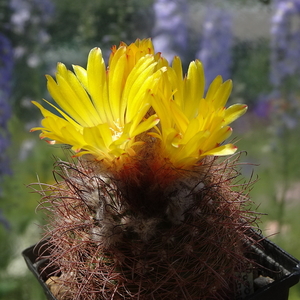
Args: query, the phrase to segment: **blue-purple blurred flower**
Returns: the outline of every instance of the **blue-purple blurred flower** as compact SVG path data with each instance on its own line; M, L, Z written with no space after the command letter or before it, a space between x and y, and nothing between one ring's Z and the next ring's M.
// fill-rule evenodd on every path
M207 80L206 85L207 87L217 75L221 75L225 81L231 76L232 50L233 39L232 28L232 18L231 13L223 9L211 6L208 6L205 16L203 27L203 32L199 50L196 56L198 57L203 64Z
M33 24L42 25L47 24L51 19L54 13L54 3L50 0L35 0L31 1L25 0L10 0L10 8L12 12L11 21L12 29L17 33L23 33L26 29L26 25L29 21Z
M272 110L272 99L271 95L267 95L263 94L264 95L259 95L256 100L256 103L253 109L254 114L260 118L264 119L268 119Z
M50 40L50 36L45 29L46 25L51 21L55 10L55 6L51 0L34 0L30 1L26 0L10 0L10 8L12 13L10 22L11 30L15 35L20 37L21 42L25 35L27 37L29 31L34 32L34 34L30 35L30 39L19 43L15 50L15 58L17 59L23 56L27 55L27 62L29 67L37 67L41 61L38 55L37 56L38 51L32 51L31 47L34 45L40 47L45 44Z
M10 140L8 129L8 121L11 115L11 107L9 103L10 98L11 94L12 83L13 61L13 49L11 44L9 40L4 35L0 34L0 182L3 175L10 173L9 162L7 158L7 150L9 143L9 138Z
M261 95L257 98L257 102L254 107L253 111L255 115L262 119L267 120L272 118L271 127L273 127L273 131L277 134L282 131L283 127L285 129L294 130L299 122L298 122L300 115L300 106L299 97L292 93L287 97L283 97L281 91L275 90L270 93L266 95Z
M277 87L289 76L295 75L300 72L300 23L296 21L300 18L300 0L276 0L273 7L274 11L272 19L271 34L272 38L271 43L271 72L270 79L272 84Z
M188 45L187 38L188 37L187 30L187 23L186 25L188 6L186 0L157 0L154 2L155 22L155 26L153 32L153 43L156 51L163 52L165 57L168 61L172 61L173 57L177 55L184 57Z

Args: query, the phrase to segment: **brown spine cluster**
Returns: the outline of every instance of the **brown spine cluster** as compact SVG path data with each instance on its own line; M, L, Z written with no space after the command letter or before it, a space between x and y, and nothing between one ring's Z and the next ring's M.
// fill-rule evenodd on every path
M122 183L118 177L100 175L97 163L81 159L76 162L64 162L58 161L54 172L57 183L43 190L44 196L41 204L47 211L49 218L45 236L48 240L50 252L48 269L54 267L55 271L50 274L54 282L50 286L58 299L98 300L127 299L154 300L185 300L232 299L232 290L239 273L249 266L249 261L246 257L247 245L252 243L251 238L246 231L255 224L256 214L250 210L251 203L248 194L251 183L236 183L239 174L237 170L239 154L227 159L206 158L201 165L187 171L166 169L162 172L169 173L172 183L168 182L168 186L154 185L153 180L156 174L151 174L141 179L139 187L130 178Z

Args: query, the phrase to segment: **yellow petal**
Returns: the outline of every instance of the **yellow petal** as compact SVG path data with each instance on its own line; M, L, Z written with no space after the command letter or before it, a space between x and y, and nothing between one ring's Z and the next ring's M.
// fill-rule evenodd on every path
M204 71L202 65L200 61L196 60L196 61L190 63L190 64L187 75L185 88L186 92L185 96L186 98L184 107L185 115L190 119L195 117L197 113L197 110L199 101L203 96L205 84L204 75Z
M64 111L77 122L80 124L84 123L84 121L80 115L79 111L76 111L76 110L71 104L68 100L64 99L64 97L62 94L60 89L55 81L51 76L47 75L46 74L47 82L47 86L48 90L52 97L55 101L62 109Z
M199 121L198 119L192 119L188 124L185 131L181 131L183 134L182 143L184 144L186 143L194 137L199 131L200 126Z
M204 148L206 152L207 151L217 147L227 139L231 136L232 132L232 128L228 126L225 126L225 127L218 129L217 129L213 132L210 135L207 139L203 144L203 150Z
M154 132L148 132L148 136L149 135L157 139L162 140L161 134ZM38 128L37 130L39 130Z
M101 119L102 124L103 123L113 119L110 107L107 82L106 71L105 65L100 48L95 48L90 51L88 58L87 69L88 91L92 99L94 105Z
M72 65L74 71L76 75L80 82L87 91L88 91L88 81L87 72L83 67L76 65Z
M112 139L112 132L107 123L102 123L104 124L99 124L98 126L92 127L87 127L83 129L83 135L86 142L88 144L95 145L93 146L98 147L102 150L109 147L113 140Z
M173 82L174 87L176 87L176 91L174 94L174 100L176 104L180 107L184 108L184 100L183 102L184 96L184 85L183 78L182 65L181 61L179 57L175 56L175 57L172 63L172 68L168 68L168 76L170 77L170 81Z
M174 118L174 122L178 128L180 132L185 132L189 123L189 122L188 118L180 108L175 102L171 101L170 105L170 109L169 114L171 113L172 114Z
M222 107L224 107L226 104L231 93L232 89L232 82L231 80L227 80L220 86L214 96L214 102L215 108Z
M68 71L67 77L64 77L59 74L58 73L56 77L58 86L63 97L63 102L70 102L71 106L77 111L80 112L80 118L83 120L80 122L82 126L95 126L101 122L97 112L85 90L73 72Z
M244 114L245 114L248 108L247 105L241 104L234 104L226 109L224 119L224 125L227 125L231 123Z
M213 102L214 98L215 100L215 95L217 92L219 88L223 82L223 80L221 76L219 74L213 81L210 85L206 94L206 97L205 97L208 102Z
M225 156L230 155L236 152L237 148L235 145L231 144L225 144L227 145L220 146L204 153L203 154L202 156L212 155L217 156Z
M82 128L82 127L62 111L46 100L43 100L59 112L70 124L79 130ZM42 105L35 101L32 101L32 103L38 107L42 113L44 117L49 117L47 116L54 117L58 117L51 112L44 108Z
M149 130L159 123L159 117L158 119L157 115L151 115L148 119L140 123L134 130L131 134L131 136L136 136L140 134Z
M131 74L128 77L124 91L124 97L126 101L127 105L126 118L126 122L131 122L136 115L139 109L144 106L145 102L145 98L144 96L146 91L149 90L152 81L156 78L152 76L156 65L152 56L147 56L140 60L132 70ZM122 109L124 112L126 107L123 103ZM130 101L127 100L130 99Z
M198 157L199 149L200 151L204 142L209 136L209 132L207 131L199 131L186 143L185 148L188 154L185 156L189 156Z
M108 86L111 112L113 117L113 120L118 121L120 117L119 112L124 84L125 84L124 78L126 67L126 59L125 48L119 48L112 59L110 67L108 71Z

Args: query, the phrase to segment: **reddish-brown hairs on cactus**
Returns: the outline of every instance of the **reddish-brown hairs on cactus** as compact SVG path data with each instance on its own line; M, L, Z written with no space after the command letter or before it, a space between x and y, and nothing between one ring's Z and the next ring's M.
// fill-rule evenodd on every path
M136 201L127 201L127 196L123 196L115 180L98 174L97 163L83 159L71 162L57 161L54 173L57 183L41 191L44 195L41 205L46 209L49 223L45 228L45 236L50 246L49 264L47 268L54 267L55 271L50 279L52 291L59 300L68 299L137 299L144 300L177 299L181 300L230 299L238 274L251 266L246 255L248 251L247 245L253 242L247 231L255 225L257 215L249 209L251 202L247 196L251 183L235 184L238 174L237 167L240 154L224 159L206 158L202 165L187 172L186 176L181 176L168 192L162 191L161 197L165 197L165 205L145 215L144 211L131 206ZM153 188L144 186L148 190Z

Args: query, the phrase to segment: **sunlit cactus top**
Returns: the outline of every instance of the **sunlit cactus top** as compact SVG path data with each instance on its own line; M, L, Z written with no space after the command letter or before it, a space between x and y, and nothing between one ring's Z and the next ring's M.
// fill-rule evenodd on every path
M213 81L204 97L205 80L203 68L200 61L191 62L186 76L184 78L180 58L175 57L171 67L159 53L155 53L150 39L144 39L128 45L121 43L119 47L113 47L109 60L108 68L106 67L100 49L96 47L90 51L86 69L79 66L73 66L74 72L69 71L62 62L57 65L56 81L51 76L47 76L47 88L58 106L52 104L45 100L48 104L56 109L60 116L51 112L38 103L33 102L41 111L44 117L41 127L32 128L32 131L41 130L40 138L45 138L52 144L69 144L78 156L90 153L98 161L109 165L117 161L121 162L123 157L130 158L139 155L139 149L146 147L153 149L152 158L156 155L165 159L178 168L189 168L198 163L207 155L230 155L236 151L236 147L231 144L222 144L231 134L232 130L228 125L243 114L248 109L246 105L236 104L226 109L225 106L231 91L232 85L231 81L223 82L220 76ZM146 133L150 137L147 139L139 138ZM146 144L151 143L151 148Z

